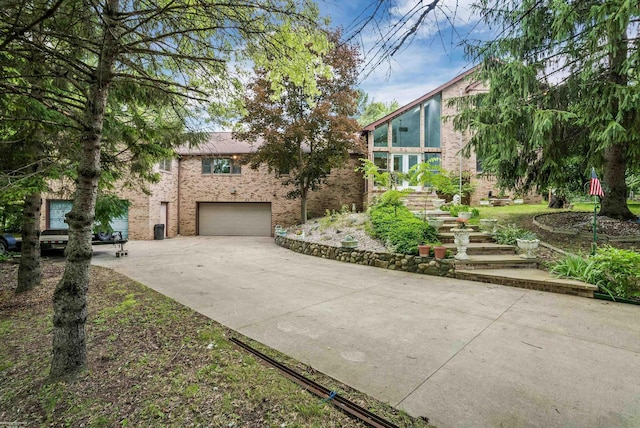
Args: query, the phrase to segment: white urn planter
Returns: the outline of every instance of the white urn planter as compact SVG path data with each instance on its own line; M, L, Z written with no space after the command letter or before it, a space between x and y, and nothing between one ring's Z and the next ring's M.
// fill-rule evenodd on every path
M435 209L439 211L441 206L444 205L445 201L444 199L434 199L433 198L432 203Z
M427 219L427 223L431 226L437 230L444 224L444 220L442 219L436 218L432 218L432 217Z
M522 250L520 257L526 259L536 259L536 252L540 241L537 239L531 240L521 239L517 239L516 241L519 249Z
M480 225L480 229L486 234L493 234L495 231L497 224L497 219L480 219L479 223Z
M472 212L464 211L458 213L458 218L463 219L469 220L472 216Z
M452 228L451 230L454 234L454 242L457 248L457 252L454 258L458 260L467 260L470 258L467 254L467 247L470 241L469 240L471 229L467 228Z

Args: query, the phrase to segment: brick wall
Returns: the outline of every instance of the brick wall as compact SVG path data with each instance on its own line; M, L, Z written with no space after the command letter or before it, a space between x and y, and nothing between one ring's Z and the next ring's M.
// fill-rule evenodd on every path
M180 214L180 234L189 236L196 235L197 202L270 202L272 209L272 228L277 224L286 226L298 223L300 216L300 199L288 200L285 195L293 188L283 186L273 174L269 174L265 166L253 171L248 165L242 165L241 174L202 174L201 156L187 156L180 160L179 208ZM323 215L326 209L339 209L343 204L350 207L355 203L358 210L362 208L363 181L360 174L354 172L357 162L352 158L347 167L332 172L325 185L318 191L313 193L308 197L307 210L310 216Z

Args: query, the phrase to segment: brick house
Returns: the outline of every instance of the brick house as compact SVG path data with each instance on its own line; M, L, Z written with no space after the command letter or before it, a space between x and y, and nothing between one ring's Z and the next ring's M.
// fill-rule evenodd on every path
M229 132L212 133L208 141L195 148L181 147L176 150L177 158L165 160L155 167L161 177L160 182L148 185L148 194L138 189L122 188L120 198L129 200L130 206L127 215L111 223L114 230L121 230L130 239L154 239L154 225L163 223L166 237L205 235L255 235L272 236L275 225L289 226L298 222L300 214L300 201L287 199L285 194L292 189L282 185L280 181L263 166L256 170L240 163L240 158L254 150L249 144L234 140ZM350 208L362 209L364 181L360 173L355 172L360 155L354 153L346 166L333 171L319 191L309 193L307 204L308 214L313 217L324 215L325 210L338 210L345 205ZM41 224L41 228L67 228L63 217L71 208L71 193L60 183L55 183L51 192L44 197Z
M381 171L407 172L413 165L436 158L444 169L458 173L461 171L470 173L477 190L471 195L470 205L477 205L480 199L487 197L490 191L494 195L499 194L493 179L480 176L481 164L473 152L467 157L461 156L460 151L467 143L469 139L468 134L454 130L452 120L444 119L457 113L455 108L447 105L450 99L486 90L481 84L468 80L475 68L459 75L435 89L380 119L364 127L363 134L367 142L368 158L376 164ZM374 185L373 180L368 180L366 184L365 202L369 203L383 190ZM424 191L421 187L413 187L416 195ZM408 183L399 183L400 189L410 187Z

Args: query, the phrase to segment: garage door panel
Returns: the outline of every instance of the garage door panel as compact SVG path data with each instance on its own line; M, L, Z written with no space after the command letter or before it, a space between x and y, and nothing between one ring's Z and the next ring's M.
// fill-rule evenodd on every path
M68 229L69 225L65 221L66 214L71 211L74 202L70 200L51 200L49 203L49 229ZM124 239L128 239L128 208L127 211L120 217L113 219L110 224L112 230L122 232L122 236Z
M199 235L208 236L271 236L271 203L199 203Z

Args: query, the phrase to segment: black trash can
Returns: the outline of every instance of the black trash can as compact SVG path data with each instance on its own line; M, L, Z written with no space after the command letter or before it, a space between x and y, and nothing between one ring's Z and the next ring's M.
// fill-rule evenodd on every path
M163 240L165 235L165 234L164 230L165 226L164 224L155 224L154 227L154 240Z

